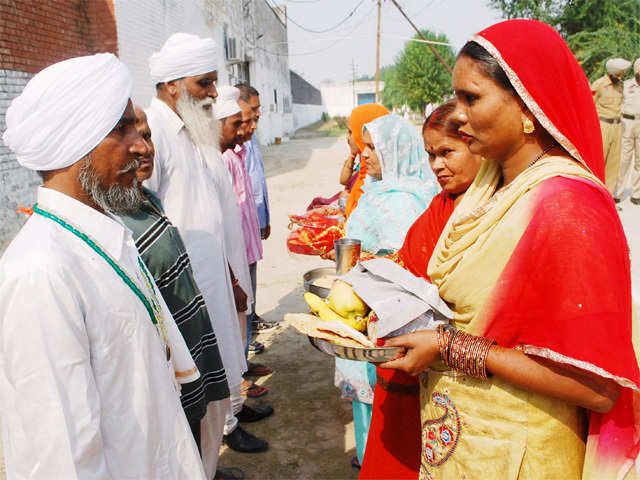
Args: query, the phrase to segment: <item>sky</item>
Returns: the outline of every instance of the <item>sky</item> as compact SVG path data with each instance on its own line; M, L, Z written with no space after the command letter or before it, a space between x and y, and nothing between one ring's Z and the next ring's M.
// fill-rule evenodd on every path
M289 52L289 67L317 87L322 81L347 82L352 79L352 62L355 63L356 76L375 75L376 52L377 0L268 0L272 4L283 4L287 7ZM397 0L407 14L418 27L446 34L456 51L460 49L469 36L500 20L500 12L490 9L485 0ZM381 12L381 67L395 63L394 59L402 50L407 39L416 33L390 0L383 0ZM334 26L344 19L361 2L354 14L338 27L325 33L311 33L299 27L296 23L309 30L324 30Z

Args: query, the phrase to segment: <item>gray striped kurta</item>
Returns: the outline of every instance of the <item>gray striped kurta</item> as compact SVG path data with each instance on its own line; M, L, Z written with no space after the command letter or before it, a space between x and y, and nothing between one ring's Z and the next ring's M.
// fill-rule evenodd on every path
M201 293L194 279L186 249L177 229L164 214L160 200L148 189L142 188L146 199L139 211L132 215L121 218L127 227L132 230L136 246L142 258L152 275L180 331L201 374L198 380L182 385L181 401L186 415L190 422L205 417L207 403L229 397L229 392L225 372L207 308Z

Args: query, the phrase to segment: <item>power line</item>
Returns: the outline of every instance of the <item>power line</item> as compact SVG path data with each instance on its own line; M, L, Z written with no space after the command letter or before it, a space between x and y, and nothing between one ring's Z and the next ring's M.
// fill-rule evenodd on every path
M428 8L432 6L435 2L437 0L431 0L428 4L421 8L420 9L420 10L410 15L414 18L416 17L422 13Z
M368 19L374 10L372 9L344 36L339 38L334 42L327 46L320 49L308 52L292 53L286 53L286 54L269 50L257 45L253 45L248 42L251 47L255 48L270 54L278 56L301 56L317 54L322 52L328 50L345 39L349 39L351 35L364 21Z
M365 0L361 0L347 16L335 25L329 28L321 30L313 30L303 26L290 17L287 12L287 20L290 21L301 29L311 33L324 33L328 32L337 28L343 24L352 17L359 7L363 4ZM311 3L309 2L297 2L300 3Z

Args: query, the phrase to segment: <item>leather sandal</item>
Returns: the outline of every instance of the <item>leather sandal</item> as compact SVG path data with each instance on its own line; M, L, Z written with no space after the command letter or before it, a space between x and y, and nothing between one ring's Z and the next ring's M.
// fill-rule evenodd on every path
M268 388L258 385L252 382L244 381L243 380L241 388L241 395L250 398L255 398L260 397L268 393Z
M273 369L267 366L258 363L248 362L248 369L244 376L247 377L259 377L269 375L273 373Z

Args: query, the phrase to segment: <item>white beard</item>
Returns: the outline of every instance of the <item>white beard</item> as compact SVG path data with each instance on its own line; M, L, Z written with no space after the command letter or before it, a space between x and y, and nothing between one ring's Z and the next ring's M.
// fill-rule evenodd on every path
M176 102L176 110L195 144L199 147L215 148L219 152L219 130L218 123L213 117L213 107L214 100L210 98L200 100L196 99L182 86L181 94Z

